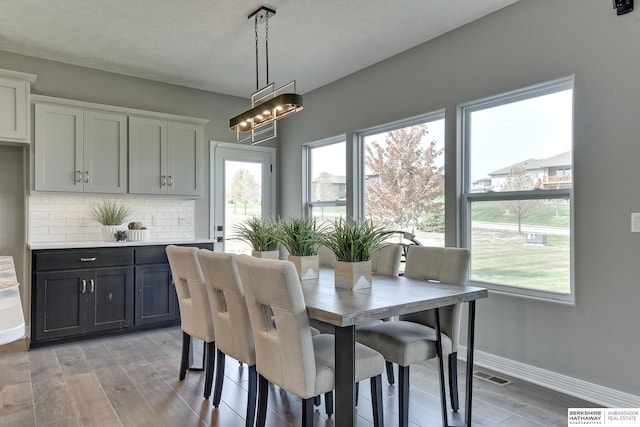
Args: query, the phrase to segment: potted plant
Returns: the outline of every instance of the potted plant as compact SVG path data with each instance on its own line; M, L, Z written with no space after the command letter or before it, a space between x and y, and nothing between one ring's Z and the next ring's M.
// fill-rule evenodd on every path
M252 249L252 256L260 258L279 259L279 253L278 249L279 241L278 223L255 216L238 224L233 227L234 239L242 241L248 244Z
M91 217L103 226L102 235L104 241L115 241L115 234L131 213L131 209L117 200L107 199L102 200L93 204L90 209L89 214Z
M127 233L127 239L130 241L143 241L149 239L149 232L146 226L144 226L142 222L134 221L136 222L129 222L126 233Z
M325 227L318 225L316 218L293 218L293 219L281 221L279 229L280 241L289 253L288 259L293 262L296 267L300 280L313 279L319 278L319 262L317 253Z
M333 225L332 229L323 237L322 244L328 247L335 253L337 261L334 266L335 276L335 286L348 289L356 289L370 287L372 280L371 258L373 254L380 246L390 233L384 228L375 224L372 219L359 221L355 220L351 221L339 218Z

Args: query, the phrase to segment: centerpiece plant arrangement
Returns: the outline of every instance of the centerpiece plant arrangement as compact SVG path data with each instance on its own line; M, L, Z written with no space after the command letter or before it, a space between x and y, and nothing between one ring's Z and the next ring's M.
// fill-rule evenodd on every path
M279 223L269 219L265 219L255 216L241 222L233 227L233 239L242 241L248 244L252 249L252 256L260 258L275 259L279 259L279 252L278 247L280 242Z
M384 241L391 233L382 226L376 225L372 219L364 220L354 220L348 221L341 217L335 221L330 231L324 235L321 243L329 248L335 253L337 261L334 266L335 276L335 286L348 289L355 289L371 287L372 279L372 272L371 259L374 252L382 246Z
M149 239L149 232L146 226L144 226L142 222L135 221L133 222L129 222L127 226L127 239L130 241L143 241Z
M120 201L109 199L104 199L95 203L90 207L89 214L91 217L103 226L102 231L102 237L104 241L116 241L116 232L120 231L121 226L131 214L131 209Z
M323 234L326 230L326 226L319 224L316 218L294 218L287 220L281 220L279 228L280 241L289 253L289 260L293 262L296 267L300 280L315 279L319 278L319 269L318 248L323 238Z

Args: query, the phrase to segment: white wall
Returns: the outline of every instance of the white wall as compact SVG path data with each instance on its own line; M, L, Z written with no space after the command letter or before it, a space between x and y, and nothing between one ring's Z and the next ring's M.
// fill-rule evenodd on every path
M497 13L305 95L305 110L284 121L280 129L280 215L289 216L301 214L301 144L446 108L446 168L448 176L457 177L459 170L456 131L456 108L458 104L575 74L574 166L575 186L575 265L576 305L572 306L492 293L488 299L478 303L476 348L481 351L628 393L640 397L640 370L636 364L640 350L640 234L630 234L630 212L640 212L640 119L640 85L636 80L640 66L640 9L618 18L608 1L600 0L521 0ZM446 180L447 245L456 245L458 185L451 179Z

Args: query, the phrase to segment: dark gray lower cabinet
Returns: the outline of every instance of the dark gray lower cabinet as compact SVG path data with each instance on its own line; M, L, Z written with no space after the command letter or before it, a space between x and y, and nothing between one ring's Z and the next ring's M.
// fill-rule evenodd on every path
M180 317L177 298L165 250L166 245L150 245L146 246L107 248L38 250L32 252L31 348L57 343L137 330L179 324ZM212 242L185 246L195 246L212 250Z
M70 270L36 273L36 289L35 334L31 336L36 340L43 340L81 335L98 331L124 328L133 324L133 300L134 266L124 267L99 268L92 270Z
M150 265L135 266L135 273L136 293L135 322L136 325L144 325L168 321L174 321L179 319L179 312L175 288L172 280L170 268L168 264L152 264Z

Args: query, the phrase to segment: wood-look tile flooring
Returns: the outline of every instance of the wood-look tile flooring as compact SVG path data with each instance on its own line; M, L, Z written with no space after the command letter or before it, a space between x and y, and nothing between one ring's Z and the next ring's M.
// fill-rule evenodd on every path
M23 341L0 347L0 426L20 427L25 426L200 426L243 427L246 401L247 368L228 358L226 364L226 375L221 405L215 409L209 400L203 399L204 373L188 372L185 381L177 381L181 347L181 331L177 327L27 351ZM474 426L566 426L567 407L591 407L595 405L517 380L503 387L476 379L474 383ZM431 361L411 368L410 423L412 427L440 425L440 412L436 364ZM297 397L273 387L270 393L267 423L271 427L300 425L301 405ZM397 386L389 386L384 379L384 423L388 427L397 426ZM358 411L358 427L372 427L368 384L362 384ZM315 410L315 425L321 427L334 426L333 417L327 418L323 405ZM464 384L464 363L459 367L461 388Z

